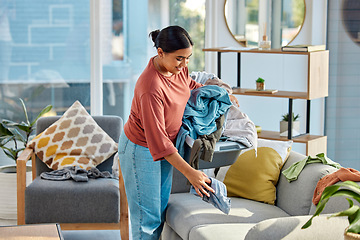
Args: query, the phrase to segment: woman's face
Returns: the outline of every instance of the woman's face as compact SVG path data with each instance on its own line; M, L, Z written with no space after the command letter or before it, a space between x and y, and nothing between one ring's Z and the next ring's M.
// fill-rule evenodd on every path
M190 48L180 49L171 53L167 53L163 52L161 48L158 49L159 57L160 55L162 66L164 67L166 71L172 74L178 74L188 65L189 59L192 54L192 46L188 47Z

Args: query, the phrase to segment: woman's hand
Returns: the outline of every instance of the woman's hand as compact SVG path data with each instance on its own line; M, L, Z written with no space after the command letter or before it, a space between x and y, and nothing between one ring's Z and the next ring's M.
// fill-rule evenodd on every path
M199 196L202 197L204 193L206 196L210 197L210 195L208 191L215 193L214 189L211 188L207 183L211 184L211 181L206 174L202 172L191 167L177 152L174 153L169 155L164 158L184 175L189 181L192 185Z
M215 192L208 184L212 183L211 182L211 181L206 174L201 171L193 169L193 171L188 174L184 177L188 177L187 178L192 185L199 196L202 197L203 195L204 194L209 197L210 197L209 191L214 193Z
M231 95L233 94L229 95L231 102L237 106L238 107L239 107L239 103L237 98L233 95Z

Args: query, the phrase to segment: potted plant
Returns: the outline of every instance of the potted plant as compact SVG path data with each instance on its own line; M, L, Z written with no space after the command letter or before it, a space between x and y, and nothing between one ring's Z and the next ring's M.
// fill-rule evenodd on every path
M256 90L259 91L264 91L265 89L265 81L264 79L259 77L256 81Z
M285 113L287 114L282 115L282 118L280 122L280 136L287 136L288 134L288 129L289 113ZM301 117L299 116L301 115L292 113L292 136L298 135L300 132L300 122L297 120Z
M53 108L49 105L43 109L33 121L29 121L28 112L24 103L24 102L21 98L20 101L24 115L24 121L16 122L4 119L0 123L0 147L7 158L14 160L14 165L0 166L0 218L9 219L16 219L16 161L21 152L22 152L29 141L36 124L37 119L47 113ZM31 183L31 168L29 166L27 176L27 184Z
M302 227L302 229L308 228L312 223L312 219L317 216L322 212L330 198L334 197L341 196L347 197L347 201L349 202L349 208L347 209L333 214L329 217L346 216L348 217L349 227L346 228L344 234L344 240L360 239L360 208L358 205L354 205L353 201L349 198L352 198L360 204L360 186L356 183L352 181L346 181L338 184L332 185L325 188L323 192L314 214Z

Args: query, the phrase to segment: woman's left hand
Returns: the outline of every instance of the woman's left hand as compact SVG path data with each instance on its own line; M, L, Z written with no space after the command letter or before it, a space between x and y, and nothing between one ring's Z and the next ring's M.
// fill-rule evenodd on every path
M238 107L239 107L239 103L237 98L233 95L231 95L233 94L229 95L231 102L237 106Z

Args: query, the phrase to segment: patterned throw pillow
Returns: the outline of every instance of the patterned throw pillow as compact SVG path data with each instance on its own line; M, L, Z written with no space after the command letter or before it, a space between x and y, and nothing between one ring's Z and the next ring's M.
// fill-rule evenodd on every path
M61 169L67 166L78 166L88 170L91 168L96 166L108 158L117 151L117 143L105 132L101 129L95 121L88 113L78 100L64 113L64 114L61 118L29 142L27 146L35 150L36 155L49 167L54 170Z
M281 169L288 157L292 146L292 141L278 141L258 139L257 155L255 155L255 150L252 149L245 151L240 155L235 163L229 167L221 167L216 177L218 180L223 181L227 188L229 198L230 197L241 197L270 204L274 204L276 199L276 186Z

